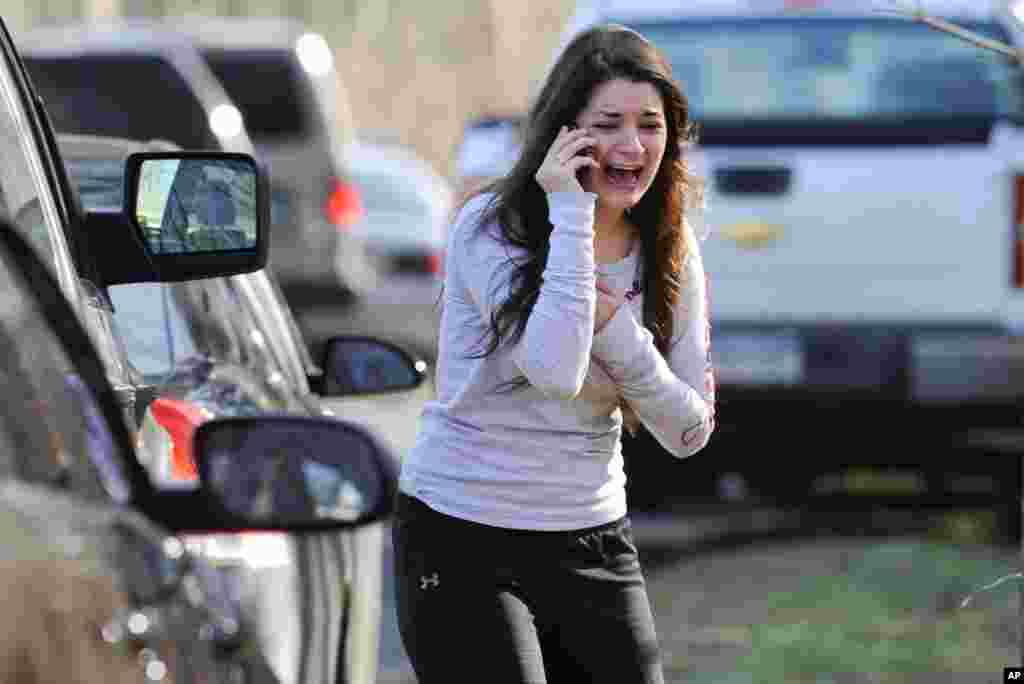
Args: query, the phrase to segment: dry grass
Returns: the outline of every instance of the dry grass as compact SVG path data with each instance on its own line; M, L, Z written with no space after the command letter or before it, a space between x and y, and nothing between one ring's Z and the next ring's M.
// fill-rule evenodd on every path
M766 543L685 558L680 563L649 571L649 593L658 623L668 681L692 684L727 682L770 683L881 682L954 681L958 682L993 681L977 673L993 673L1019 659L1018 587L1013 582L979 594L976 590L1017 568L1016 554L1008 549L893 537L889 538L819 538L802 542ZM975 599L965 608L961 607L963 598L972 593ZM918 675L942 673L933 679Z

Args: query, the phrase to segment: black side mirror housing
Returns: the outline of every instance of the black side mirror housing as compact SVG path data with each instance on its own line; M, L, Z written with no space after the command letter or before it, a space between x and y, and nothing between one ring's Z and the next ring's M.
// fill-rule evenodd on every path
M269 225L269 189L266 171L251 155L216 151L133 152L125 161L125 180L124 205L121 211L91 211L86 214L85 229L89 245L104 286L140 282L172 282L234 275L258 270L266 266Z
M412 390L420 386L426 377L427 365L425 361L416 358L399 346L370 337L350 336L337 336L329 339L325 344L321 366L323 374L315 379L314 390L323 397L359 396Z
M337 530L367 525L391 514L397 489L398 473L397 459L365 429L355 424L335 419L281 414L215 419L199 425L194 436L194 452L199 478L198 494L205 502L206 515L198 522L201 531L214 532L244 530L300 532ZM185 527L169 521L171 527L181 531ZM183 520L191 515L183 512Z

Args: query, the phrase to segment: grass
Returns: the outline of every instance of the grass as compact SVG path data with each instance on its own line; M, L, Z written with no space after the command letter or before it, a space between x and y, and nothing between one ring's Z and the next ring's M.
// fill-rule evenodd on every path
M747 626L724 628L733 638L746 642L732 675L687 673L688 681L814 684L837 681L905 682L922 673L997 673L1017 661L1017 583L1011 581L975 596L966 608L960 604L972 591L1016 570L1009 558L974 552L971 548L925 541L892 541L866 547L861 554L851 554L848 567L843 572L809 578L800 590L770 597L766 618ZM845 673L846 679L832 680L833 673Z
M813 579L802 592L777 597L772 603L770 620L751 629L752 653L741 661L745 669L760 673L766 682L818 682L824 673L885 673L896 682L901 674L936 672L987 672L1008 665L1006 642L1013 643L1013 635L1000 634L999 612L1008 617L1015 613L1017 588L1011 584L974 599L967 608L959 607L964 597L1002 575L1016 571L1008 562L967 556L952 546L924 543L892 543L870 549L845 573Z

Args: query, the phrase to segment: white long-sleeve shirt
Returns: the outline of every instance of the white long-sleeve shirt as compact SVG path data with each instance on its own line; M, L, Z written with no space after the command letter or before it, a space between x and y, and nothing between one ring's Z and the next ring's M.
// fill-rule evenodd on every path
M569 530L604 524L626 514L625 478L622 459L620 398L626 401L663 447L679 458L693 454L705 445L714 427L714 384L709 357L709 331L704 272L696 244L691 244L684 270L671 347L667 360L656 349L651 335L643 326L637 249L619 263L595 265L593 246L594 193L558 192L547 196L553 230L541 290L519 341L506 341L490 356L476 358L489 340L491 315L509 295L512 260L521 261L525 252L504 242L496 224L479 227L479 219L491 196L474 197L460 212L449 232L437 370L437 398L423 408L416 444L401 466L400 488L444 514L498 527L535 530ZM628 299L597 334L593 333L598 274ZM505 383L526 377L527 385L508 391Z

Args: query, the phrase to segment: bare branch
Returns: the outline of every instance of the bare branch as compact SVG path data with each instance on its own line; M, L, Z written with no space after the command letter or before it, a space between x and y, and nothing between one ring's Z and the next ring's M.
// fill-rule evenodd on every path
M1024 63L1024 55L1021 50L1000 41L983 36L943 19L929 15L918 6L913 8L904 3L895 3L891 8L879 9L877 11L901 15L925 24L932 28L952 35L982 48L1003 54L1018 64Z

